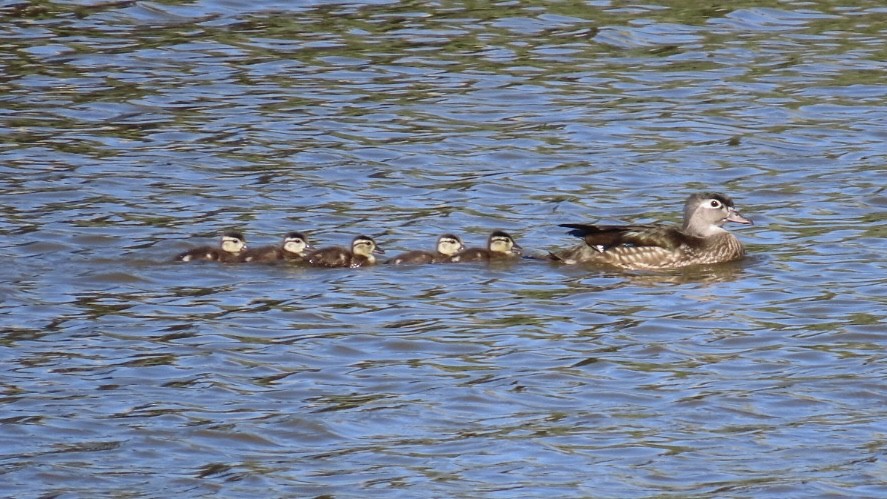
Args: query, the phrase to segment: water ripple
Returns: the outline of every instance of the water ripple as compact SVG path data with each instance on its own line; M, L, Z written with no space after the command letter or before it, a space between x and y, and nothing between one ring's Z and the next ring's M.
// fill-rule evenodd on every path
M0 355L9 371L2 383L4 483L12 495L211 494L215 496L428 495L610 497L662 495L883 497L884 343L884 163L883 9L878 3L700 6L587 4L466 6L461 4L226 2L191 3L11 4L0 8L5 38L0 118L0 226L10 264L0 268ZM372 234L389 253L431 247L440 233L457 232L471 245L483 245L491 229L506 229L533 255L576 243L557 223L679 221L682 198L697 190L725 190L757 225L736 230L751 255L736 264L658 273L626 273L524 260L511 265L444 265L321 270L289 266L178 264L171 257L190 246L214 243L222 230L243 230L250 245L276 244L288 230L306 231L317 245L345 245L358 233Z

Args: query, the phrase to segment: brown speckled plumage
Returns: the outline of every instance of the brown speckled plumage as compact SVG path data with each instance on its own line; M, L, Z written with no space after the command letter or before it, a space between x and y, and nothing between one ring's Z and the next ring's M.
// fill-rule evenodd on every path
M239 261L257 263L272 263L284 261L292 263L303 263L308 251L311 247L306 236L302 233L298 232L289 232L284 238L280 246L269 246L252 249L245 251L240 254Z
M457 263L468 262L488 262L494 260L505 260L520 257L521 248L509 234L503 231L494 231L488 238L487 248L468 248L449 258L449 262Z
M378 247L373 239L367 236L358 236L352 241L351 250L340 247L332 247L320 249L309 254L304 258L309 265L317 267L349 267L354 268L364 266L372 265L377 262L373 253L384 254L384 250Z
M415 264L424 264L448 262L451 257L464 249L464 245L458 236L451 234L444 234L438 238L435 252L421 251L411 251L401 254L386 261L385 263L394 265Z
M695 265L720 263L741 259L744 254L744 248L738 239L721 227L726 222L752 224L750 220L744 218L736 211L730 198L720 193L698 193L687 198L684 207L684 221L682 227L657 225L604 226L581 224L566 224L560 225L571 229L570 234L583 239L583 243L570 249L551 253L551 259L568 263L589 263L606 265L627 269L669 269Z
M235 262L239 260L241 254L246 248L246 243L243 234L238 232L225 232L221 238L219 247L202 246L181 253L175 257L175 260L185 262L200 261Z

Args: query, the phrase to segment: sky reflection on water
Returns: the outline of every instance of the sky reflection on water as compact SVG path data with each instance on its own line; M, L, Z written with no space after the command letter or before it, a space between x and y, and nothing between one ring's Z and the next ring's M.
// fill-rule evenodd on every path
M0 268L0 353L7 368L1 409L4 487L11 495L308 495L551 496L884 496L887 489L883 476L885 248L883 41L887 19L880 4L781 3L772 7L586 3L493 5L370 3L117 3L99 4L18 3L0 7L7 47L3 54L0 160L3 232L10 264ZM574 244L557 223L677 221L686 194L702 190L726 191L757 226L736 230L751 256L733 265L659 273L620 273L526 260L510 266L466 265L327 270L255 265L179 265L169 260L186 247L213 243L225 229L244 230L251 245L273 244L290 230L307 230L318 245L345 244L358 232L373 235L390 253L428 247L443 232L458 232L469 245L481 245L492 229L505 229L531 252Z

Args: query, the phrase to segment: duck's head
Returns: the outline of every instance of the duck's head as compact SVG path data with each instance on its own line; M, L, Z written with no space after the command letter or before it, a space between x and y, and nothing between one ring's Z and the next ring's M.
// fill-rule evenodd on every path
M372 258L373 253L379 254L383 254L385 253L383 249L378 247L375 242L371 237L362 235L356 237L352 242L352 254L370 258Z
M238 253L246 249L246 242L243 234L239 232L230 231L224 233L221 237L221 249L226 252L233 253Z
M437 241L437 251L444 255L451 256L458 253L464 249L464 245L460 237L452 234L446 234L439 237Z
M307 238L303 233L297 232L291 232L285 235L283 243L283 250L303 257L307 251L312 248Z
M497 230L492 233L491 234L488 241L488 250L494 253L507 254L514 254L519 255L522 249L507 232Z
M684 221L683 225L684 231L692 235L706 237L723 231L722 226L727 222L734 222L744 224L753 224L751 220L744 218L735 208L731 197L718 193L699 193L688 196L684 208Z

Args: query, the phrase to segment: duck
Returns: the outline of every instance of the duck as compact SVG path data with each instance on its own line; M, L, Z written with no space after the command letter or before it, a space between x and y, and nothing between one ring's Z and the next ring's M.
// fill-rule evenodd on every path
M401 254L386 261L385 263L394 265L411 264L423 264L447 262L449 258L458 253L464 249L464 245L460 237L452 234L444 234L438 238L435 252L421 251L411 251Z
M377 262L374 254L384 254L384 250L377 245L373 238L361 234L353 239L350 250L337 246L319 249L309 254L305 257L305 261L310 265L316 267L347 267L354 268L373 265Z
M746 254L744 248L739 239L722 227L728 222L752 225L752 220L745 218L736 210L733 200L725 194L709 192L691 194L685 201L682 226L657 224L637 225L613 225L563 224L559 226L571 229L568 234L584 239L582 243L574 247L549 254L550 259L568 264L587 263L615 267L626 270L656 270L673 269L696 265L714 264L738 260Z
M176 256L175 260L184 262L188 262L200 260L226 262L234 262L238 261L240 254L247 249L246 241L242 233L233 231L228 231L222 234L219 248L204 246L191 249Z
M306 236L300 232L291 232L286 234L280 246L268 246L252 249L240 253L239 262L271 263L283 261L293 263L299 263L303 262L308 250L312 248Z
M508 260L520 257L522 247L518 245L508 233L500 230L496 230L489 235L487 248L468 248L450 257L448 261L453 263L466 262L488 262L494 260Z

